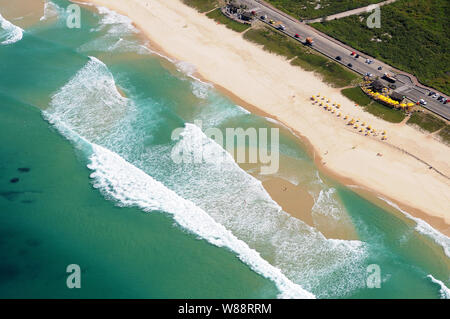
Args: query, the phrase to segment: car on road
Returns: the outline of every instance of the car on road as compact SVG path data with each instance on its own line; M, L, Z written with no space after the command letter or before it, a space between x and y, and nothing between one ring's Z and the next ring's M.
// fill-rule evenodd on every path
M336 58L335 59L339 61L341 61L342 57L341 59L341 56L336 56Z
M382 70L382 66L380 66L376 69L381 70Z
M357 54L356 53L355 58L359 58L359 54Z
M425 100L421 99L418 101L421 105L427 105L427 102Z
M347 66L351 68L353 67L352 63L348 63Z
M441 95L436 99L441 102L445 99L445 97Z
M430 91L428 95L429 96L434 96L436 93L432 91Z
M372 77L372 73L368 72L365 74L365 75L369 77Z
M267 19L267 15L262 15L260 18L260 19L265 20Z
M277 28L279 30L285 31L284 30L287 28L285 26L280 24Z
M294 37L296 38L300 38L300 35L299 34L295 34Z

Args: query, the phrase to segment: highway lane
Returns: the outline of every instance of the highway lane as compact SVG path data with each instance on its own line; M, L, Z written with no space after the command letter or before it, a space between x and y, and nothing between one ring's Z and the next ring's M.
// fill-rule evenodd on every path
M383 77L384 73L389 73L395 76L397 80L395 84L398 90L414 103L423 98L427 103L426 108L450 121L450 104L445 105L428 96L429 90L415 85L407 76L398 74L388 65L384 63L357 51L336 40L321 34L311 27L278 10L271 7L259 0L241 0L241 2L247 5L248 10L255 11L258 18L268 24L269 20L280 21L285 27L284 33L294 38L295 33L300 36L299 43L304 41L306 37L311 37L314 41L312 48L347 67L362 75L369 73L375 76ZM350 55L353 51L359 54L359 58ZM373 60L372 64L366 63L366 59ZM264 15L268 16L264 21L260 18ZM336 60L337 55L341 57L340 61ZM389 82L382 80L387 85ZM383 69L378 70L379 66Z

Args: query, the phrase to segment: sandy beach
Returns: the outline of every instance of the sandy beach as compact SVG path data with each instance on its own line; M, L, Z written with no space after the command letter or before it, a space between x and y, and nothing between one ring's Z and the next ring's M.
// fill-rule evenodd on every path
M2 8L2 15L9 21L22 28L26 28L31 26L39 22L44 13L45 0L27 1L20 1L0 0L0 8ZM19 19L13 18L15 17L22 17Z
M356 191L361 190L389 200L416 217L422 218L446 235L450 235L450 148L432 137L404 124L390 124L367 113L340 94L340 90L328 86L312 73L291 65L284 58L264 51L258 46L243 39L241 34L230 30L177 0L89 0L95 4L105 6L131 18L150 40L152 46L171 58L195 65L198 76L207 81L214 83L216 87L245 102L249 109L255 108L286 125L311 146L311 152L320 169ZM380 137L366 137L347 125L345 121L311 103L310 96L319 94L341 105L341 112L365 122L380 131L387 130L388 141L381 141ZM276 180L273 184L283 187Z

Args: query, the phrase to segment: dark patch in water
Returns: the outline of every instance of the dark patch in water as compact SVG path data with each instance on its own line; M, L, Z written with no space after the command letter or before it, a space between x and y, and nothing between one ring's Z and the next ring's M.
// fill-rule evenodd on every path
M36 247L40 245L41 245L41 241L37 239L28 239L26 242L27 245L31 247Z
M0 283L4 283L8 281L13 280L20 274L19 268L13 265L9 264L0 264Z
M10 183L15 183L19 182L19 178L15 177L16 178L12 178L10 181Z
M20 249L18 252L19 256L24 256L28 254L28 250L24 249Z
M29 172L30 170L30 168L26 167L25 167L18 168L18 171L21 172Z
M38 193L42 193L39 191L21 191L23 192L17 191L8 191L6 192L0 192L0 196L10 201L14 201L19 195L21 195L29 193L33 194ZM27 199L26 200L22 200L22 203L31 203L35 201L36 200Z
M17 196L24 193L25 192L10 191L8 192L0 192L0 196L5 198L6 199L10 201L14 201Z
M21 203L28 204L34 203L36 201L34 200L22 200Z

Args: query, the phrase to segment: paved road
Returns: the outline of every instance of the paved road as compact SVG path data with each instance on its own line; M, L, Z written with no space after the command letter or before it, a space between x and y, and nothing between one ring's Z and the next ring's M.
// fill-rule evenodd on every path
M327 20L331 20L338 19L349 16L364 13L368 11L366 10L373 6L373 4L371 5L354 9L343 12L325 17L324 18L320 18L309 20L303 21L306 23L311 23L320 22L324 19ZM395 2L396 0L388 0L386 1L380 2L375 5L380 6L381 6Z
M424 99L427 103L426 108L450 121L450 104L445 105L428 96L430 90L416 85L413 82L408 76L396 73L391 66L359 52L332 38L319 32L311 27L276 9L260 0L240 0L245 3L250 11L255 11L258 17L263 15L267 15L266 23L271 19L275 21L281 21L286 28L283 32L292 37L296 34L300 35L299 43L303 41L307 36L315 39L312 48L333 59L340 55L342 61L336 61L363 75L369 73L381 77L386 72L390 73L395 75L397 89L411 101L416 102L420 99ZM360 58L354 58L349 54L354 51L360 54ZM375 62L371 64L365 63L367 57ZM351 68L347 65L351 63ZM382 69L378 70L381 65Z

